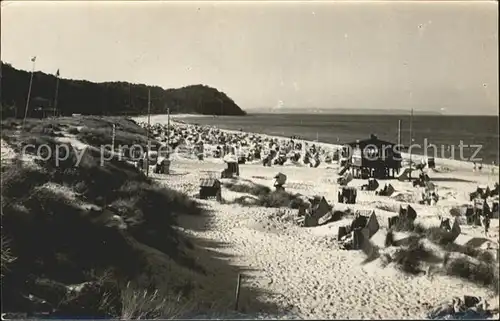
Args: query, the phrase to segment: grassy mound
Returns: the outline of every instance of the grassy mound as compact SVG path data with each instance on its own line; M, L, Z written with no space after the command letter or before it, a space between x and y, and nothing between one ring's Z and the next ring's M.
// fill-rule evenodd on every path
M271 189L268 187L263 185L257 184L243 184L231 183L227 183L223 185L231 191L241 193L245 193L250 194L256 196L266 195L270 193Z
M200 215L204 212L195 201L177 191L159 186L134 167L115 158L100 164L100 149L88 147L77 166L78 154L68 143L69 157L57 164L55 154L34 164L24 160L15 160L2 168L1 180L2 196L2 284L4 312L23 312L33 315L47 314L53 316L72 318L81 317L170 317L181 312L177 309L188 303L192 290L199 288L193 271L203 270L188 254L190 245L175 227L177 214ZM84 132L76 127L97 128L108 121L90 117L86 119L29 120L22 136L15 134L20 122L6 121L2 135L16 150L28 143L38 146L45 144L52 149L59 145L56 139L70 130ZM120 120L121 130L127 131L127 144L134 135L144 138L139 127L125 120ZM103 143L103 137L87 141L93 144ZM144 301L153 301L148 306Z
M451 260L445 265L445 272L449 275L458 277L470 281L470 282L491 288L497 295L499 291L498 285L499 283L498 266L495 265L496 262L486 261L479 259L474 260L469 257L464 255L464 256Z
M251 206L258 206L275 208L286 207L296 209L305 204L299 194L292 194L283 190L273 191L267 186L256 184L242 184L228 183L224 185L230 190L236 192L250 194L257 197L256 201L251 204ZM236 198L234 202L244 206L249 206L244 196L239 198Z
M482 249L467 245L460 245L450 241L449 232L437 227L433 227L427 228L419 224L405 225L395 226L400 230L414 232L406 240L405 244L397 249L392 255L386 254L385 258L387 263L395 263L398 268L404 272L410 274L416 274L425 273L425 268L436 263L439 267L436 272L456 277L487 287L497 293L499 292L498 284L499 280L498 265L492 253ZM385 243L386 247L397 245L394 239L393 230L389 230L386 236ZM424 239L429 240L440 248L442 254L435 252L435 249L431 249L425 246Z
M423 262L428 262L436 259L435 254L431 250L427 249L424 245L420 240L416 240L415 242L411 242L408 246L398 249L394 254L393 258L393 262L397 264L400 268L403 271L410 274L419 274L424 272L423 267Z
M139 145L145 148L147 145L147 133L145 129L139 126L132 121L122 117L108 117L87 116L83 117L64 117L53 119L27 119L22 135L16 138L19 144L35 143L48 137L62 137L64 132L74 136L84 143L94 146L99 149L103 146L111 145L112 141L112 137L113 123L115 126L115 145L116 149L120 145L126 146ZM22 120L8 119L2 122L2 137L8 141L12 140L15 131L20 129L22 124ZM161 144L157 140L151 139L150 144L157 147Z

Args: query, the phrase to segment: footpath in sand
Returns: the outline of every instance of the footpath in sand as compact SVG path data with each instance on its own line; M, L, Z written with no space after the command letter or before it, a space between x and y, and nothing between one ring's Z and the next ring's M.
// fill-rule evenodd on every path
M234 265L246 270L242 292L247 287L257 287L262 294L260 300L272 302L302 318L420 318L432 307L455 296L471 295L489 297L489 292L485 289L459 279L440 275L408 276L392 267L383 268L377 260L363 266L364 254L360 251L348 251L340 249L336 239L338 226L346 224L347 219L322 226L307 228L297 226L291 221L278 219L286 212L294 210L257 207L246 207L235 204L220 204L213 201L201 201L210 209L209 228L199 231L190 228L192 218L182 218L180 223L186 227L185 233L223 245L218 248L206 249L219 253ZM389 197L376 196L373 192L359 192L357 204L348 206L353 209L374 209L376 205L384 204L394 206L409 204L416 209L420 221L429 225L439 225L438 215L446 215L452 205L467 204L467 192L475 190L478 184L488 184L488 174L475 175L454 171L447 173L431 173L445 198L434 207L416 204L420 191L409 182L389 181L397 190L408 194L409 203L399 202ZM272 187L272 177L278 172L288 175L287 191L311 196L322 195L336 208L347 208L342 204L337 204L336 164L314 168L284 166L267 167L256 165L240 165L240 182L250 181ZM224 167L223 161L212 159L200 161L180 157L172 162L172 175L162 177L161 182L194 196L198 191L199 179L213 173L219 173ZM462 237L469 238L482 235L482 229L462 225ZM382 230L387 229L387 219L392 213L376 209L376 213ZM243 195L223 188L222 195L226 202ZM498 219L493 219L490 236L494 240L498 239ZM240 306L249 312L256 312L243 302ZM359 187L364 181L354 180L351 185Z

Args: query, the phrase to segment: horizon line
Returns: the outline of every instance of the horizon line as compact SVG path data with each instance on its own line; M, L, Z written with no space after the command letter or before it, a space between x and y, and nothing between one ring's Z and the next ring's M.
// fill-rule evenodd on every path
M293 113L287 112L269 112L252 109L248 110L246 116L261 114L280 114L285 115L289 114L302 115L338 115L361 116L365 115L374 116L410 116L410 109L407 114L403 113L370 113L370 109L357 108L352 110L357 111L362 111L367 112L363 114L353 113L349 113L349 111L341 112L335 112L335 109L327 110L321 113L308 112L297 112ZM417 110L413 109L414 112L421 113L413 116L452 116L475 117L499 117L499 114L476 114L444 113L429 111ZM388 112L391 109L387 109Z

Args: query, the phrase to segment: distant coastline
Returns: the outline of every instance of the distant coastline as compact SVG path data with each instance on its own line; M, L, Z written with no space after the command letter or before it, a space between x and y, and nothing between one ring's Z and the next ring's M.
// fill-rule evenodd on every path
M321 108L258 108L246 110L248 114L306 114L345 115L410 115L412 110L398 109L367 109L355 108L351 109L345 108L335 108L331 109ZM444 115L443 113L431 111L413 110L414 115L419 115L440 116Z
M354 108L356 109L340 108L329 109L321 108L255 108L246 110L248 115L257 114L292 114L315 115L390 115L397 115L408 116L412 113L410 109L368 109ZM436 111L432 111L418 110L414 109L413 114L417 116L452 116L457 117L462 116L466 117L485 116L498 117L498 114L455 114L447 112L443 113Z

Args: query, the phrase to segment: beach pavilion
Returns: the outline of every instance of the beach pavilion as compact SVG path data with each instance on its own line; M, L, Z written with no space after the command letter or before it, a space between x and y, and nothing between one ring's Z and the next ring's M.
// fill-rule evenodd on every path
M397 144L378 139L377 135L371 134L368 139L358 140L343 145L342 155L347 158L346 166L352 168L354 177L359 178L375 178L380 179L392 177L398 174L401 168L401 156Z

